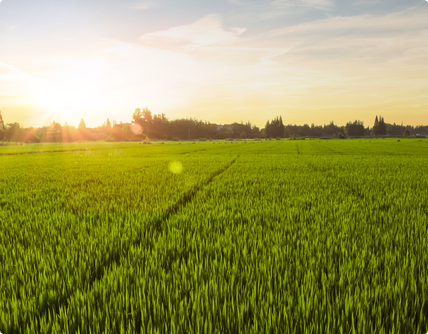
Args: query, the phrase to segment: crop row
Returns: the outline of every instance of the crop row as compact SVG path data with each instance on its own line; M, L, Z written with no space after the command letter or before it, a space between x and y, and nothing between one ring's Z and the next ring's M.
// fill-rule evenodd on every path
M406 148L397 151L397 155L376 153L380 146L374 147L372 156L347 154L342 143L312 141L308 143L276 142L260 145L198 146L188 154L156 154L147 157L134 149L110 162L106 156L61 156L63 160L27 160L27 169L9 169L3 180L1 220L9 219L0 232L8 237L1 244L0 330L5 333L140 333L280 332L285 333L380 333L425 332L428 328L428 198L427 157L422 154L413 157L409 165ZM183 164L184 172L176 175L168 171L168 162L176 160ZM25 188L30 192L26 197L22 195Z

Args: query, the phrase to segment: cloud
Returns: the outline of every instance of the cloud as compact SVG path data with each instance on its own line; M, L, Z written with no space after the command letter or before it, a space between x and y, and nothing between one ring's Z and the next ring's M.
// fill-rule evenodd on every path
M355 2L351 5L368 6L370 7L376 5L382 2L382 0L359 0Z
M135 3L130 7L132 8L140 10L145 10L151 8L155 6L155 3L150 1L146 1L148 2L143 2Z
M399 58L404 55L417 54L416 50L420 50L419 54L428 47L427 39L428 33L428 24L425 13L412 9L381 16L367 15L350 16L346 17L339 16L302 24L291 27L274 30L259 39L275 41L284 40L293 45L293 52L316 58L328 63L330 59L360 59L365 61L369 59L376 59L386 61Z
M232 28L226 29L224 28L218 15L208 15L192 24L181 26L171 28L167 30L146 34L140 38L143 41L152 44L163 44L174 43L183 46L189 50L194 50L201 47L220 43L233 41L245 32L246 28Z
M336 8L335 2L332 0L275 0L271 1L261 0L246 1L236 0L225 0L236 6L239 6L239 9L230 12L227 17L228 21L242 22L246 25L254 26L255 22L264 21L270 21L270 25L275 24L282 26L287 25L288 22L295 22L296 18L309 11L314 11L314 10L330 12Z
M330 10L334 8L335 6L334 2L331 0L275 0L270 4L273 6L279 9L286 9L290 7L297 6L301 6L314 8L322 10Z
M28 74L16 68L12 65L4 63L0 61L0 74L10 74L24 76L28 76Z
M4 96L0 95L0 99L17 99L25 97L26 96L15 96L17 95L11 96Z
M337 16L285 28L275 30L274 33L278 35L283 34L315 34L320 36L343 35L352 36L357 34L364 33L372 35L384 32L391 35L402 32L406 32L414 30L428 29L428 22L426 19L426 14L412 9L400 12L396 12L381 16L369 15L345 16Z

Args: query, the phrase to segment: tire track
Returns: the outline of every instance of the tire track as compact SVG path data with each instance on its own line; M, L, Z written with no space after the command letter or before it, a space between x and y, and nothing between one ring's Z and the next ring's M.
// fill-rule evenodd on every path
M88 281L84 282L83 287L84 291L90 291L95 282L102 280L104 276L108 273L113 264L120 266L120 260L122 255L127 253L133 247L138 247L143 243L147 243L148 248L152 247L156 244L152 240L157 240L163 225L168 219L176 214L190 203L203 188L211 183L215 177L219 176L228 170L236 162L240 155L238 155L230 162L210 175L206 181L194 187L183 195L180 199L168 208L165 211L160 217L148 222L142 226L140 225L136 233L130 233L130 239L126 244L116 248L114 252L108 254L107 258L100 259L99 266L92 272ZM72 294L67 296L61 296L55 302L50 301L50 307L45 309L38 314L38 319L47 318L60 313L60 308L67 308L70 301L76 298L76 294L82 293L81 289L76 288ZM18 326L24 330L27 326L27 322L25 321ZM125 226L124 232L128 230Z
M188 203L192 201L195 196L206 186L210 184L214 178L222 174L228 170L237 160L241 156L239 155L230 162L230 163L212 174L202 185L196 186L191 190L185 194L184 194L182 198L169 208L165 214L154 222L154 224L158 232L162 231L161 230L161 226L163 222L168 220L171 216L175 215L179 210L184 208Z

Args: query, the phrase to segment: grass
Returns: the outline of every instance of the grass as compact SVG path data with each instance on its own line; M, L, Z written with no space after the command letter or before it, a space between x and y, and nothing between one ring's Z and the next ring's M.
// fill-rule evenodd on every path
M428 142L413 140L283 141L213 145L209 142L186 145L152 145L97 143L88 150L0 157L0 331L4 333L258 333L264 332L301 333L424 333L428 330L428 236L427 224L428 202ZM170 171L171 162L179 162L183 167L181 174ZM64 150L70 146L47 146L52 150Z

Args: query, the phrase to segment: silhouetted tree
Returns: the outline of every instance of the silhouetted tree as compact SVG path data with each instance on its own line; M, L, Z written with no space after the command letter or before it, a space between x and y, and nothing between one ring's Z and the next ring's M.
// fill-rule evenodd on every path
M5 128L5 139L8 141L14 142L18 142L21 141L21 127L19 123L15 122L13 123L8 123Z
M372 129L372 134L375 135L386 135L387 133L387 127L382 116L379 116L379 118L376 114L376 116L373 128Z
M86 125L83 119L84 118L82 118L79 124L78 129L80 139L90 139L90 136L87 130Z
M388 124L386 130L387 135L391 135L400 136L402 132L402 126L395 123L392 124Z
M376 116L372 130L372 134L374 135L378 135L379 133L379 122L377 114Z
M168 133L168 120L165 115L165 114L161 113L163 114L154 115L151 124L151 134L153 138L155 138L159 139L163 137L163 135Z
M82 118L79 124L78 129L81 130L86 130L86 125L83 118Z
M284 137L284 127L281 115L280 117L277 117L273 120L271 122L267 121L265 128L265 133L268 138Z
M386 135L386 126L384 120L385 119L381 116L379 117L378 126L378 135Z
M3 140L5 136L5 130L6 130L2 115L1 114L1 110L0 113L0 140Z
M140 125L142 129L143 132L149 137L151 137L151 133L152 129L151 127L153 118L151 112L147 107L142 110L139 108L137 108L132 116L132 123L136 123Z
M345 127L345 132L347 136L364 136L365 129L364 127L364 123L361 121L357 120L352 123L353 122L348 122Z
M344 126L337 126L332 121L328 124L316 126L315 124L294 125L290 124L284 126L281 115L271 121L267 121L265 129L260 129L249 122L245 123L241 122L223 125L212 124L191 118L170 120L163 114L153 115L147 107L142 110L137 108L132 116L132 123L125 123L107 120L103 125L95 128L87 128L82 118L77 128L67 124L63 126L53 121L50 125L39 128L24 128L18 123L10 123L5 126L0 112L0 139L15 141L35 142L46 141L64 141L69 142L84 139L89 140L132 141L145 139L148 133L152 139L161 139L176 138L182 140L189 140L189 132L191 140L203 138L227 138L292 137L303 136L341 138L345 133L349 136L361 136L373 134L382 135L402 135L402 126L395 124L386 124L382 116L376 116L374 128L365 128L362 121L349 122ZM407 135L427 135L428 127L420 125L415 128L409 125L404 127ZM135 122L139 124L141 128L135 126Z
M48 128L46 130L43 137L43 141L48 142L61 142L62 140L62 135L61 137L62 129L62 128L60 124L54 121L52 121L52 122Z
M405 129L403 135L404 137L408 137L410 135L410 131L407 129Z
M74 126L68 125L66 122L62 128L62 140L66 142L73 142L79 140L79 134L77 128Z

